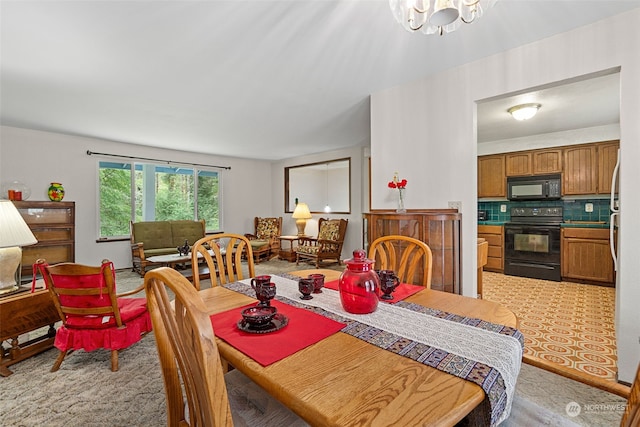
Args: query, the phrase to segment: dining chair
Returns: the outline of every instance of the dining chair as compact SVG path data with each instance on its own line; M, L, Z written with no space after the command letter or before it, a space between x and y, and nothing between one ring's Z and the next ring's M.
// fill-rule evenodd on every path
M155 334L157 347L162 370L167 400L168 426L200 426L204 427L242 425L253 426L277 426L306 425L301 419L257 386L248 387L252 382L236 369L224 375L211 321L205 304L192 284L178 272L165 266L148 272L145 276L144 283ZM175 299L171 302L167 289L174 295Z
M241 235L229 233L221 233L207 236L195 242L192 248L192 257L193 285L199 291L201 278L199 263L206 263L208 268L212 287L234 282L245 278L242 266L242 258L246 258L247 264L248 278L255 277L255 268L252 248L248 238Z
M111 370L115 372L118 368L118 351L126 348L137 342L152 329L152 325L145 298L123 298L144 291L143 284L133 290L117 295L113 264L108 260L103 260L101 266L90 266L73 263L62 263L49 266L44 259L38 259L34 265L34 274L38 271L42 274L44 281L50 292L54 304L62 322L56 333L54 344L60 352L50 372L57 371L67 355L75 350L81 349L90 352L101 348L111 350Z
M620 424L621 427L640 427L640 366L639 364L634 381L631 387L627 405Z
M389 235L380 237L373 241L369 249L368 257L376 261L375 265L376 269L383 270L394 270L401 283L418 284L430 289L431 285L433 259L431 250L427 244L417 239L400 235Z

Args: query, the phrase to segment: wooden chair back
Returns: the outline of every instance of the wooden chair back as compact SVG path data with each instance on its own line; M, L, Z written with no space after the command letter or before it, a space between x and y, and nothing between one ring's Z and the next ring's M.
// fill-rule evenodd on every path
M245 278L242 268L241 260L246 257L248 272L248 278L255 276L255 266L254 262L253 251L248 238L242 235L227 233L221 233L207 236L197 241L192 248L192 258L193 282L195 289L200 290L200 284L199 263L206 263L210 273L212 287L234 282Z
M43 278L51 294L53 301L62 321L66 326L69 316L79 317L84 316L113 316L117 327L123 327L115 290L115 277L112 263L108 260L103 260L101 266L90 266L73 263L63 263L50 266L43 260L37 260L36 265L43 274Z
M145 276L145 288L163 374L167 400L168 426L201 426L206 427L233 426L232 417L221 362L209 316L204 303L191 283L178 272L170 268L162 267L148 272ZM170 299L167 288L175 295L174 302ZM185 414L185 398L188 406L188 418Z
M634 381L631 387L626 409L621 421L621 427L640 427L640 366L639 364Z
M430 289L432 274L432 252L427 244L419 240L410 237L399 235L390 235L381 237L373 241L369 249L368 257L376 261L375 268L382 270L393 270L396 274L402 283L418 284Z

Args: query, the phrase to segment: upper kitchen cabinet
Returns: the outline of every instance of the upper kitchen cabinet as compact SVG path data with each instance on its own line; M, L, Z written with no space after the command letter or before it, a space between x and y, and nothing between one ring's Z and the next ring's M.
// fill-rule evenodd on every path
M545 149L543 150L537 150L532 152L532 164L533 174L545 174L562 173L562 161L563 153L562 149Z
M562 149L543 149L530 151L512 152L505 154L506 176L516 176L539 175L558 173L562 173L562 161L563 153Z
M617 155L619 147L619 141L612 141L608 142L599 143L597 152L598 162L598 193L603 194L607 194L611 192L611 186L613 173L617 160ZM617 186L614 192L618 192Z
M573 146L564 148L563 189L563 195L585 195L597 193L597 150L594 144L588 145Z
M505 156L505 162L506 176L516 176L531 175L532 169L532 157L530 151L526 151L524 152L519 152L507 153Z
M478 156L478 197L506 197L505 155L501 154L500 155Z

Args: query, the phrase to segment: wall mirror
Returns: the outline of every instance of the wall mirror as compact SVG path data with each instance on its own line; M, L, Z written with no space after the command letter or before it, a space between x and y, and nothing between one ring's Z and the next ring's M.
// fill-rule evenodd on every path
M285 167L285 213L293 213L297 201L307 203L311 213L327 213L350 214L350 158L339 159L289 167Z

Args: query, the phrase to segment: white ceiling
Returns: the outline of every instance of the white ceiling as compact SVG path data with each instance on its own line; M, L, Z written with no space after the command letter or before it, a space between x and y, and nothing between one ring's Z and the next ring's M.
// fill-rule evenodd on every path
M506 95L498 98L479 103L477 108L478 138L479 143L543 134L615 124L619 124L620 112L620 84L618 70L609 70L614 71L594 76L584 76L564 82L559 82L540 88L531 88L523 93ZM534 118L524 121L518 121L512 118L507 110L511 107L527 103L537 103L541 106Z
M1 33L0 68L1 124L211 154L274 160L363 144L370 140L369 94L632 9L640 6L640 0L573 1L501 0L478 21L443 37L407 33L394 21L386 0L246 1L0 1ZM487 107L492 103L506 121L505 102L493 101L482 105L479 138L503 139L514 135ZM540 114L561 111L562 105L543 102ZM552 124L540 130L530 121L531 132L553 131ZM616 113L583 113L601 118ZM573 98L571 105L587 103Z

